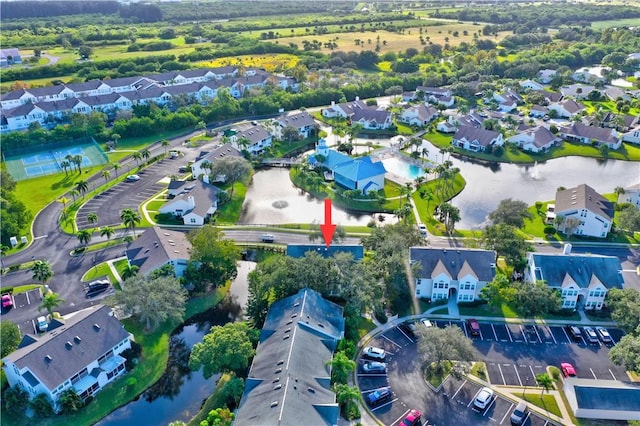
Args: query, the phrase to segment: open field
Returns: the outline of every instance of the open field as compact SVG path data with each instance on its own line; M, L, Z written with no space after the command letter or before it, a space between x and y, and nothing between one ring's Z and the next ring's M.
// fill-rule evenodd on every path
M264 68L266 71L271 72L280 69L292 68L296 65L299 59L296 55L286 54L263 54L259 55L243 55L235 57L230 57L220 58L209 61L201 62L200 65L204 67L218 67L241 64L245 67L251 67Z

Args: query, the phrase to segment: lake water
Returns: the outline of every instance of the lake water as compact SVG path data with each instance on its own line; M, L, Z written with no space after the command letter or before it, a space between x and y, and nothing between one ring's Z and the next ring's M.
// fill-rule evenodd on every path
M188 362L190 351L194 344L200 342L204 335L208 333L212 325L223 325L228 322L241 319L242 311L241 307L231 299L208 311L194 317L177 330L172 336L170 342L170 357L166 372L156 384L143 393L140 398L116 410L96 424L100 426L127 426L134 425L157 426L167 426L170 422L179 420L187 422L199 411L203 402L213 393L218 375L205 380L201 371L191 372L188 367Z

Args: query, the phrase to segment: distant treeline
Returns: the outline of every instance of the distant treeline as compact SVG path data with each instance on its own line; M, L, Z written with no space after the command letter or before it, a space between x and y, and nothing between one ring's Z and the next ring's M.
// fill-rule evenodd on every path
M163 16L162 12L158 6L154 5L134 3L130 5L121 4L116 1L53 1L12 1L0 3L0 14L3 20L13 19L36 18L44 18L58 16L83 15L92 14L110 15L117 14L121 17L136 22L157 22L162 20Z

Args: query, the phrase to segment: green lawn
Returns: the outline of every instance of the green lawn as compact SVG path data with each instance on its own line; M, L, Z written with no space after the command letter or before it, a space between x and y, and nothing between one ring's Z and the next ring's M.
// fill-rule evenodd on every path
M464 316L479 317L493 317L497 319L506 318L519 318L519 315L509 306L504 303L499 311L492 308L487 304L483 304L481 305L472 307L468 306L459 306L460 315Z
M414 192L412 196L420 217L421 222L427 225L430 233L434 235L445 235L444 225L435 219L433 215L436 207L441 203L449 200L462 191L467 183L459 172L455 177L452 188L448 190L441 196L438 189L439 183L439 179L431 180L423 184ZM423 198L423 192L425 195Z
M360 317L360 321L358 327L358 334L360 338L364 337L365 335L371 331L376 327L374 323L369 319L362 317Z
M533 393L527 392L523 394L517 394L523 399L528 402L547 411L560 417L562 417L562 413L561 413L555 397L553 395L547 394Z
M242 211L242 206L248 189L249 179L245 182L236 182L233 189L233 194L231 194L230 185L226 184L220 187L221 189L225 189L232 195L231 200L219 206L215 218L217 224L234 224L238 222Z

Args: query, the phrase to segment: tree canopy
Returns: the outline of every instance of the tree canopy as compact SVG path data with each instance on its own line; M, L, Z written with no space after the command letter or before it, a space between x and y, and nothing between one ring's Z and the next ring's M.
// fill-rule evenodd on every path
M3 358L10 353L16 350L21 340L20 332L18 326L12 322L7 320L3 320L0 324L0 358Z
M252 342L251 335L260 332L250 328L249 324L245 322L228 323L223 326L213 326L208 334L204 336L203 341L195 344L190 355L189 366L193 371L203 368L203 374L205 378L210 378L213 374L231 371L241 373L245 371L255 353Z
M640 326L638 326L636 333L623 336L611 350L609 355L612 362L618 365L624 365L625 368L636 373L640 373Z
M474 358L474 349L471 340L467 338L459 327L452 326L448 326L444 328L434 327L418 327L418 349L424 360L428 363L435 363L437 368L442 368L442 362L447 360L454 361L472 361Z
M122 284L122 291L116 293L108 301L113 306L119 306L125 313L134 315L148 330L153 330L161 323L167 320L181 321L184 315L186 298L186 292L181 286L176 278L164 276L155 278L134 276L125 280Z
M516 307L519 313L524 317L530 317L560 310L561 306L561 297L559 292L546 285L543 281L539 281L533 284L531 283L521 283L516 286L516 293L515 297Z
M521 228L524 224L524 220L532 217L531 213L527 210L528 208L527 204L524 201L508 199L501 200L497 208L488 215L493 224L503 224L510 225L516 228Z
M530 247L524 238L518 234L516 228L511 225L502 224L493 225L486 227L483 233L483 244L486 249L495 250L498 256L504 256L507 262L517 270L523 270L526 263L526 254Z
M640 291L633 288L618 289L614 288L608 291L606 298L606 302L611 311L611 316L618 326L623 329L627 333L633 333L638 326L640 315Z
M188 234L188 238L192 245L192 250L189 264L184 278L189 284L193 284L196 292L206 291L207 286L212 285L216 287L223 285L229 280L235 278L237 271L237 262L240 258L240 251L233 241L225 238L222 231L209 224Z
M480 292L481 297L488 302L489 306L499 311L503 304L512 304L515 300L517 290L512 286L508 277L505 274L497 273L493 280L483 287Z
M253 171L251 164L243 158L239 157L228 156L214 162L211 167L211 175L215 177L220 176L224 176L226 180L231 184L231 193L233 194L235 182L249 176Z

